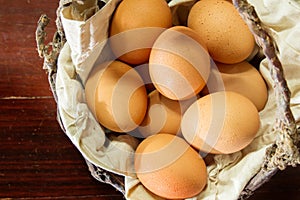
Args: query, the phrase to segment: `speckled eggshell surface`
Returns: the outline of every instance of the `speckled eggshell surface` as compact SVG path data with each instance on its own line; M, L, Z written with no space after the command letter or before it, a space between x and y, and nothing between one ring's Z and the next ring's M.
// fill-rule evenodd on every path
M260 120L258 112L254 104L249 99L242 95L235 92L223 91L210 94L202 97L192 104L184 114L181 125L182 133L185 139L194 147L208 153L223 154L228 154L236 152L246 147L254 138L260 126Z
M197 32L204 41L212 58L216 61L229 64L236 63L240 62L246 59L252 52L254 50L255 44L254 38L248 27L241 17L238 12L234 7L232 3L222 0L202 0L194 4L190 11L188 18L188 26Z
M175 100L183 100L194 97L204 88L210 72L210 57L201 39L195 31L187 27L179 26L174 26L161 34L155 42L151 51L149 61L149 73L152 81L156 89L162 94L168 98Z
M162 132L177 135L175 134L179 134L180 128L181 118L183 111L179 101L172 100L167 98L162 95L156 90L153 90L148 96L148 107L146 115L143 121L139 127L140 133L145 137L156 134Z
M165 0L123 0L118 6L114 14L111 22L110 31L110 35L111 39L110 44L114 53L121 60L127 63L132 64L140 64L148 62L151 47L158 36L163 30L172 26L172 17L171 10ZM114 37L112 36L119 35L120 36Z
M219 73L224 85L224 88L227 91L231 91L236 92L243 95L251 100L257 108L258 111L260 111L264 108L268 98L268 91L267 86L262 76L258 70L253 66L249 63L245 61L238 63L234 64L230 64L216 63L217 69L212 70L208 82L209 89L205 88L202 92L202 94L206 94L223 90L221 87L216 84L217 80L216 79L218 78L217 73Z
M164 198L171 199L183 199L193 197L200 193L206 185L207 179L207 173L206 166L203 160L200 156L186 141L179 137L170 134L160 133L161 134L154 135L147 138L140 143L136 150L135 159L135 167L138 178L146 188L155 194Z
M113 131L120 132L127 132L137 128L142 121L145 115L147 107L147 93L142 79L134 69L125 63L118 61L111 62L106 62L96 66L89 76L85 88L86 99L89 107L100 124Z

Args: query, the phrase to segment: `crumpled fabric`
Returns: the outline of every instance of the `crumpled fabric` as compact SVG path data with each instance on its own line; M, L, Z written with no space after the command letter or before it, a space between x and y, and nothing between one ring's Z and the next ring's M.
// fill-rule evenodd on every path
M58 111L67 135L81 153L83 157L95 165L109 171L125 177L125 198L133 200L142 200L163 199L148 191L139 181L134 173L133 161L134 151L140 141L129 135L113 135L106 131L100 126L87 106L84 91L84 86L89 74L95 63L111 58L104 51L108 34L109 19L120 0L106 0L107 4L92 17L85 22L76 21L64 17L64 8L61 12L62 21L67 40L59 56L56 83L56 90L58 98ZM275 122L276 106L274 99L273 83L270 74L267 60L263 60L260 65L260 71L266 82L269 94L267 103L264 109L260 112L261 126L253 142L243 150L229 155L217 155L213 157L214 162L207 167L208 173L208 182L206 188L196 197L190 199L218 200L223 199L237 199L239 195L250 179L258 172L264 160L265 150L276 140L276 136L271 130ZM277 43L280 52L279 57L283 65L285 76L291 92L291 109L298 124L300 119L300 86L299 82L300 74L299 66L300 60L300 24L299 20L300 4L297 0L249 0L256 10L261 20L270 30ZM172 8L173 24L180 24L186 18L189 8L196 1L190 0L171 0L168 5Z

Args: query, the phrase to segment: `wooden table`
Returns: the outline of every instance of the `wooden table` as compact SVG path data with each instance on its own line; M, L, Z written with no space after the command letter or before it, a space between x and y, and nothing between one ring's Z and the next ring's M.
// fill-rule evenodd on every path
M0 198L51 199L57 198L62 199L73 199L77 198L86 199L123 199L122 195L112 187L94 180L90 174L83 158L60 128L56 120L56 105L49 86L46 73L42 68L42 60L37 55L35 40L35 31L38 20L41 14L46 13L52 20L48 30L50 39L55 30L55 12L58 5L58 0L0 0L0 109ZM250 199L256 200L261 199L300 199L300 167L296 168L289 168L283 172L279 172L275 177L256 192Z

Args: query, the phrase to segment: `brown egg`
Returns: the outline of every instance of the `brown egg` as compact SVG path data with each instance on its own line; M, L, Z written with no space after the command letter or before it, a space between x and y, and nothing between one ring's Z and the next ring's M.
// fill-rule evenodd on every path
M169 99L162 95L156 90L153 90L148 96L148 107L146 115L142 123L139 127L140 134L146 137L156 134L160 132L167 133L175 135L180 134L180 129L181 119L183 114L189 105L192 104L192 100L178 101Z
M206 50L206 48L202 46L202 41L196 33L191 28L180 26L175 26L163 32L155 42L151 51L149 62L149 73L152 81L155 87L160 93L169 98L175 100L181 100L194 97L204 88L210 72L210 57Z
M239 14L232 3L222 0L202 0L194 4L190 11L188 18L188 26L196 31L204 41L212 58L216 61L224 63L231 64L240 62L244 60L251 54L254 49L255 45L255 41L253 36L248 27Z
M147 107L147 94L142 80L138 73L133 68L126 64L119 61L114 61L112 62L107 62L96 66L89 76L85 88L86 100L89 108L101 125L113 131L120 132L127 132L132 130L139 126L145 115Z
M217 67L218 68L212 69L207 85L207 87L200 93L206 94L224 90L229 91L233 91L243 95L250 99L254 104L259 112L263 109L266 103L268 98L268 94L267 87L264 80L258 70L246 61L235 64L230 64L216 63ZM222 87L216 82L219 74L225 87Z
M110 45L115 55L121 60L130 64L141 64L147 62L149 58L150 50L155 40L164 29L172 26L172 15L169 7L165 0L123 0L116 9L111 22L110 29Z
M136 150L134 163L137 176L143 185L149 190L155 194L164 198L171 199L183 199L193 197L199 194L205 186L207 182L207 175L206 166L203 160L197 152L186 143L186 141L179 137L170 134L160 133L161 134L154 135L147 138L140 143Z
M227 154L241 150L251 143L255 136L260 126L260 121L258 112L254 104L246 97L235 92L228 92L218 92L207 95L199 99L187 109L182 119L181 128L184 138L194 147L204 152L218 154L218 153Z

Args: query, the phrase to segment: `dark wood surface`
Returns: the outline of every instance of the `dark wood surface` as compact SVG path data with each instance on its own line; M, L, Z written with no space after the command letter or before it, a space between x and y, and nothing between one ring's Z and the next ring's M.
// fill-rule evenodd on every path
M101 199L105 200L112 199L123 199L122 195L111 186L98 182L92 178L84 161L80 154L60 128L56 120L56 105L49 86L46 73L42 68L42 60L37 55L35 40L35 31L38 20L41 14L46 13L52 20L47 30L50 39L55 30L55 11L58 5L58 0L0 0L0 109L0 198L51 199ZM290 168L276 174L274 178L258 190L250 199L254 200L263 199L300 199L300 168Z

